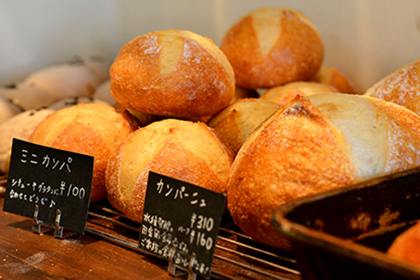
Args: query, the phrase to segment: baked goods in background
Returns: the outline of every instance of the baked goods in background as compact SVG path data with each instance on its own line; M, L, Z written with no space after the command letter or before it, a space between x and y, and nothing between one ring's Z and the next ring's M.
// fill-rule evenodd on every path
M305 98L300 96L276 112L249 137L239 151L231 168L227 194L228 208L234 220L239 227L256 241L278 248L289 248L290 244L271 226L272 211L279 206L294 199L336 188L369 178L420 166L420 117L402 106L374 98L358 95L331 93L313 95Z
M277 7L263 7L252 11L242 17L232 25L223 38L220 47L228 58L234 70L237 85L244 88L270 88L293 81L308 80L313 77L321 66L324 56L324 47L320 33L312 21L304 14L295 10Z
M326 66L324 64L312 78L311 80L317 82L319 82L325 84L330 85L338 90L338 92L343 93L347 93L354 94L356 93L351 82L350 81L344 74L335 68L330 66Z
M6 99L0 96L0 125L12 117L21 112L21 110L16 106Z
M189 31L177 30L166 30L162 31L155 31L133 39L122 47L110 68L111 92L115 99L124 107L148 114L180 118L193 118L211 116L230 104L235 92L235 83L233 70L225 55L211 40Z
M409 262L416 265L420 265L420 222L418 222L411 226L406 230L397 236L390 246L387 250L387 253L402 260Z
M235 156L246 140L255 129L273 113L281 108L280 104L259 98L246 98L244 99L240 99L223 110L210 119L207 124L212 127L217 135L221 140L230 150L233 156Z
M121 113L116 112L114 108L108 105L100 104L81 104L59 110L49 115L38 125L29 138L29 142L50 147L93 156L94 158L94 165L91 196L91 201L95 201L106 199L105 178L105 172L107 163L110 156L125 139L134 131L138 128L137 123L133 117L125 111Z
M9 100L23 111L26 110L36 109L48 106L58 100L54 95L49 92L35 86L23 83L15 83L0 87L0 96Z
M83 59L79 57L75 57L67 62L49 66L36 71L22 81L4 86L0 88L0 96L9 100L21 109L26 110L37 109L49 106L56 102L72 97L91 97L101 83L109 78L109 65L106 64L105 60L99 57L92 57L87 59Z
M303 81L296 82L292 82L282 85L271 88L264 92L260 97L262 99L277 103L281 105L285 105L295 98L298 95L304 96L308 96L316 94L331 93L336 93L340 92L337 89L330 85L317 82Z
M405 107L413 111L418 114L420 114L420 59L402 67L383 78L368 89L365 94L368 96L379 98Z
M102 100L91 97L69 97L65 99L63 99L54 103L47 107L49 109L55 110L55 111L70 107L75 106L82 103L87 104L95 103L102 104L111 105L106 102Z
M131 135L112 155L109 160L106 172L106 185L109 201L114 207L122 212L130 219L141 223L149 170L151 171L184 181L215 191L225 193L232 160L226 148L209 127L204 123L173 119L165 119L140 128Z
M47 92L52 98L52 102L58 101L70 97L91 97L98 86L108 78L107 73L109 66L104 62L97 59L89 60L84 60L76 57L76 58L66 63L63 63L46 67L35 72L28 76L23 82L25 84Z
M96 89L93 95L93 97L97 99L102 100L108 103L109 105L114 106L117 102L113 96L112 96L110 88L110 79L107 79L107 80L101 83Z
M20 113L14 116L6 121L0 125L0 171L6 174L8 173L11 153L12 146L13 142L13 138L19 139L27 142L29 138L36 126L50 114L54 112L54 110L48 109L32 109Z

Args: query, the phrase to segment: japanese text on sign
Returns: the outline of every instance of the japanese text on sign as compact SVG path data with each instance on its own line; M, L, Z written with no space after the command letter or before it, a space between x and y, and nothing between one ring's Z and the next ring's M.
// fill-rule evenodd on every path
M85 228L90 199L93 170L94 158L90 156L30 143L17 139L13 139L12 150L3 210L28 217L33 217L36 209L37 219L47 226L54 226L57 210L61 212L60 226L73 231L83 233Z
M188 269L190 264L194 272L208 278L211 272L212 260L218 232L225 201L225 195L218 193L162 175L150 172L143 217L140 233L139 247L165 259L170 257L173 246L175 246L175 252L173 258L174 264L182 268ZM191 256L195 257L191 263Z

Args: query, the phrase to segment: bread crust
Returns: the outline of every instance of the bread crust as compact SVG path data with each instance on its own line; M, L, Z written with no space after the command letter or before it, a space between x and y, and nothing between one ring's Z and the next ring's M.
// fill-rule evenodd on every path
M304 96L308 96L316 94L329 93L333 92L338 93L337 89L330 85L325 84L317 82L303 81L296 82L292 82L282 85L274 87L269 89L260 96L261 99L268 100L279 104L283 106L290 102L292 100L298 95Z
M403 106L420 115L420 59L411 63L410 63L391 73L376 83L367 90L365 94L368 96L374 97Z
M346 148L341 137L334 130L331 125L309 101L300 98L283 109L278 111L257 130L245 143L239 152L233 164L228 186L228 208L234 220L241 229L257 241L279 248L289 247L287 243L271 225L271 214L274 209L288 201L353 182L356 177L356 172L347 156L349 152Z
M287 249L290 244L271 227L271 215L273 210L279 206L294 199L318 193L350 184L369 178L420 166L420 117L412 112L401 106L370 97L345 94L331 93L315 95L305 98L298 96L293 101L277 112L250 136L240 150L233 163L228 185L228 208L234 220L241 229L257 241L279 248ZM368 111L359 117L360 111Z
M356 92L350 80L341 72L335 68L330 66L327 66L323 65L311 80L317 82L319 82L325 84L330 85L335 88L341 93L345 93L356 94Z
M310 19L303 14L295 10L280 8L262 7L243 16L228 30L223 39L220 47L228 58L234 69L237 85L246 88L269 88L293 81L310 79L321 66L324 55L324 46L319 32Z
M143 209L149 170L161 174L219 192L225 193L232 159L225 147L208 126L203 123L171 119L166 119L151 124L138 130L127 139L110 158L106 172L106 186L110 203L133 221L142 222Z
M127 137L138 128L137 123L132 115L121 113L117 113L111 106L102 104L86 104L82 103L76 106L63 109L49 115L39 124L29 138L30 142L37 144L78 153L89 155L94 157L94 166L91 196L91 201L96 201L106 199L105 178L105 172L107 163L110 156Z
M243 98L232 104L220 112L208 121L208 125L214 129L217 135L231 151L234 157L237 153L246 140L257 127L276 111L282 107L279 104L258 98Z
M166 30L152 32L133 39L122 47L110 69L111 85L110 83L111 92L115 99L125 107L148 114L183 118L192 117L211 116L227 106L231 101L235 92L235 80L233 70L225 55L211 40L191 32L178 30Z

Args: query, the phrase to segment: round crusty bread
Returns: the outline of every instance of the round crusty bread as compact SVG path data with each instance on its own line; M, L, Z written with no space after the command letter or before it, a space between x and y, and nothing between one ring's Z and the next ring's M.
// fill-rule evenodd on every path
M337 89L330 85L325 84L317 82L297 81L299 82L293 82L283 85L275 87L269 89L260 96L260 98L266 100L271 101L277 103L281 105L285 105L295 98L297 94L303 96L308 96L316 94L329 93L338 93Z
M108 158L127 137L138 128L137 123L133 117L125 111L121 113L117 113L112 106L102 104L81 104L59 110L47 116L36 128L29 138L30 142L37 144L78 153L89 155L94 157L94 166L91 196L91 201L96 201L106 199L105 178L105 172Z
M247 98L243 99L240 99L223 110L209 120L207 124L214 129L219 138L230 150L233 156L235 156L245 141L258 126L276 111L282 107L279 104L258 98Z
M326 66L322 66L318 71L312 78L311 80L317 82L319 82L325 84L330 85L338 90L338 92L343 93L349 93L354 94L356 93L351 82L350 81L345 75L335 68L334 67Z
M381 100L364 96L334 93L313 95L305 98L300 96L283 108L279 110L254 132L247 140L237 155L232 166L227 192L228 208L238 226L256 241L268 244L274 247L288 249L290 244L271 225L272 211L281 205L294 199L329 190L365 179L420 166L420 117L403 107Z
M106 173L106 185L109 201L114 207L122 212L130 219L141 223L149 171L151 171L206 188L215 191L225 193L232 160L227 150L209 127L203 123L172 119L166 119L161 121L154 122L137 130L110 157Z
M310 79L318 70L322 63L324 55L324 46L319 32L311 20L300 12L294 10L282 8L262 7L243 16L227 31L220 46L221 50L225 53L234 69L237 85L246 88L269 88L293 81Z
M233 70L226 57L223 53L211 40L189 31L173 30L166 30L152 32L133 39L122 47L110 69L111 85L110 83L111 92L115 99L125 107L148 114L182 118L208 116L213 115L230 104L235 92L235 83Z
M392 102L405 107L420 115L420 59L407 65L406 65L388 75L379 81L367 90L366 95Z

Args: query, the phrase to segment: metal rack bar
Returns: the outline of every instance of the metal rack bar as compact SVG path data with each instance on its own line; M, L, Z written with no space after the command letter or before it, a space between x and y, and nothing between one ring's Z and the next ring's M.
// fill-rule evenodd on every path
M242 249L242 251L229 248L220 244L216 244L216 249L220 251L215 252L214 258L232 265L263 276L267 278L279 280L292 279L274 273L274 271L280 271L288 275L292 275L299 278L301 273L294 268L296 261L292 258L276 254L248 244L229 238L219 235L218 240L222 241L226 244L234 245L236 247ZM90 220L91 223L97 225L97 227L87 226L87 232L98 236L114 243L119 244L132 250L151 255L150 253L144 252L138 248L138 240L122 238L116 234L110 233L97 228L100 227L107 227L99 222L107 222L130 231L136 234L140 234L140 226L133 226L117 219L127 219L123 214L111 208L98 205L91 205L90 217L99 221ZM223 227L219 230L230 235L242 238L246 241L253 241L250 237L239 232ZM237 278L217 270L217 268L213 268L212 275L225 279L235 279ZM290 267L281 265L263 258L252 255L254 252L262 256L283 262L290 265ZM231 255L235 256L235 258L223 256L221 252L225 252ZM100 214L93 211L100 211L104 213ZM252 262L252 265L246 262Z

